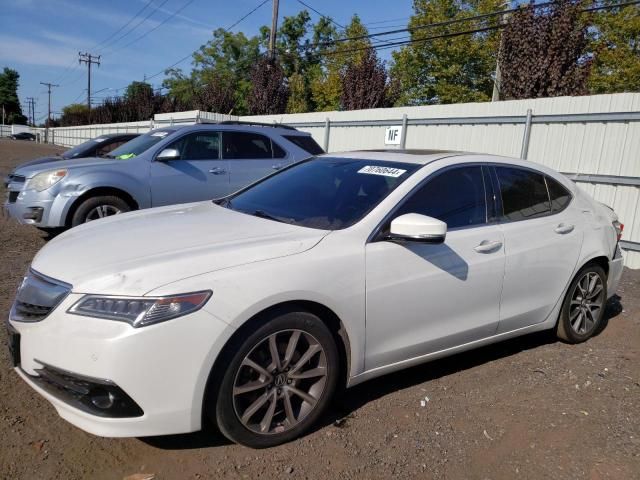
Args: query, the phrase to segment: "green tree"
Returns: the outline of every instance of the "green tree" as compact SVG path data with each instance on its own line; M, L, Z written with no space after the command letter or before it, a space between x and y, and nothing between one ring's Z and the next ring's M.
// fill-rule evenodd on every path
M125 98L130 100L135 98L142 97L149 97L153 96L153 88L149 83L137 81L133 81L127 86L124 94Z
M592 13L591 43L590 47L594 54L594 59L589 80L590 91L594 93L610 93L630 91L640 91L640 5L629 5L625 7ZM602 0L604 5L621 3L617 0Z
M342 94L342 87L341 76L348 65L355 65L361 62L371 44L369 38L361 38L367 35L368 31L361 21L358 15L354 15L344 31L339 34L323 25L319 25L317 32L319 37L323 35L324 39L316 43L330 43L324 47L320 45L319 49L324 58L322 63L320 72L315 76L311 84L312 96L317 111L339 110Z
M5 67L0 75L0 109L4 108L6 124L26 124L27 118L22 113L21 106L18 98L19 74L16 70Z
M438 35L468 30L473 30L495 25L495 17L480 20L411 31L412 43L393 53L394 64L391 69L391 75L399 83L400 95L397 105L412 105L488 101L491 97L499 40L499 32L492 31L435 39L429 39ZM414 0L414 13L409 23L410 28L497 11L505 8L509 3L504 0Z
M168 95L177 104L194 108L202 99L202 90L205 85L218 84L223 79L228 82L225 88L232 88L234 93L234 114L241 115L247 113L247 98L251 90L250 78L253 67L257 64L260 54L260 37L247 38L243 33L231 33L221 28L213 31L213 39L209 41L193 54L193 62L194 68L190 74L186 75L179 69L171 69L166 72L167 77L163 80L163 86L169 89Z
M84 103L73 103L62 108L62 115L60 118L60 122L62 126L74 126L85 125L89 123L89 107Z

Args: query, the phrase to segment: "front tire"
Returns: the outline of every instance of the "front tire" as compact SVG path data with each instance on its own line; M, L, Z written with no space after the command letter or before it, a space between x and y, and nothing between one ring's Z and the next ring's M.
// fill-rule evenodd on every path
M567 292L558 322L556 334L559 338L569 343L581 343L590 338L600 327L604 313L607 296L607 278L603 268L596 264L592 264L584 267L580 270L572 282Z
M224 372L218 385L212 388L217 394L213 416L221 432L232 441L253 448L265 448L285 443L307 432L328 406L335 391L340 368L338 352L334 338L325 324L315 315L305 312L286 312L271 316L266 323L244 338L240 338L227 350L229 354L224 363Z
M72 227L98 219L130 211L131 209L127 202L116 196L109 195L107 196L98 196L89 198L83 201L76 210L73 215L71 222Z

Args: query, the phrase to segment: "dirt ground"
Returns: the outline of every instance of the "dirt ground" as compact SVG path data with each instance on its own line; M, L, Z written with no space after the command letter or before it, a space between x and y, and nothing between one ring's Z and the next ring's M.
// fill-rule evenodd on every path
M155 479L241 478L396 478L535 479L639 479L640 471L640 271L625 270L618 298L608 304L607 325L598 336L583 344L572 346L556 341L551 334L535 334L462 354L371 381L349 390L311 435L274 449L256 451L230 444L214 431L184 435L139 439L104 439L87 434L59 418L52 406L27 386L10 367L4 328L0 332L0 479L119 479L138 473L155 474ZM46 235L31 227L0 219L0 316L7 317L15 291L33 255L46 243ZM0 179L18 162L61 149L32 143L0 140Z

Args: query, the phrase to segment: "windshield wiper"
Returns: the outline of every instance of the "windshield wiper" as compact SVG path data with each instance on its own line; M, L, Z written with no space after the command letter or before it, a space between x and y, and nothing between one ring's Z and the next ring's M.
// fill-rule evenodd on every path
M289 218L279 217L274 216L267 213L262 210L255 210L252 214L252 215L257 217L271 220L283 223L294 223L294 220Z

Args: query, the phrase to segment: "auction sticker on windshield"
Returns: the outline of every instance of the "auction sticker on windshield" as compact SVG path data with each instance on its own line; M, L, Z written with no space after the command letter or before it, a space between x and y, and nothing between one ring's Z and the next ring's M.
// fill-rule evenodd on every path
M406 173L406 170L396 168L379 166L366 166L357 171L358 173L367 174L378 175L396 178L401 176L402 174Z

